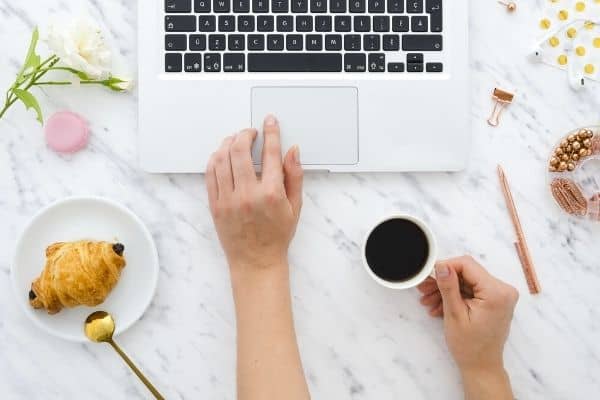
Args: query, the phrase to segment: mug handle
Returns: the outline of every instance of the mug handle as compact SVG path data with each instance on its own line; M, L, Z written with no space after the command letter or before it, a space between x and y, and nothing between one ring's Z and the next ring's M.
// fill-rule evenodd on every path
M461 277L459 277L461 293L462 293L463 297L470 298L475 298L474 293L472 287L468 286ZM429 276L431 278L437 281L435 270L433 270Z

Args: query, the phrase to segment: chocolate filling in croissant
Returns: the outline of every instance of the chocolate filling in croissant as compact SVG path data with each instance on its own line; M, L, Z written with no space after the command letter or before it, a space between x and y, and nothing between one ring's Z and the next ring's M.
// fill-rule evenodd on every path
M117 255L122 256L124 251L124 245L120 243L117 243L112 246L113 250Z

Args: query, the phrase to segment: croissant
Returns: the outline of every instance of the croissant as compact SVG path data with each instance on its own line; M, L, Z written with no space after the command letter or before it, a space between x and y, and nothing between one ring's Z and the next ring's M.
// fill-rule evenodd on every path
M119 243L84 241L62 242L50 245L46 250L46 265L40 276L32 282L29 298L31 306L36 309L46 309L49 314L55 314L65 307L74 307L79 305L94 306L101 304L116 285L120 277L121 271L126 263L123 256L124 246Z

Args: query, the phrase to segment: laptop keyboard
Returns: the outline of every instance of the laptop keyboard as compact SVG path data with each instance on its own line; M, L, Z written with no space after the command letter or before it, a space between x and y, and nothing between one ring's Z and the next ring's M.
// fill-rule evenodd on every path
M442 73L444 65L436 57L443 49L443 35L442 0L164 0L165 58L165 73L182 73L302 72L393 73Z

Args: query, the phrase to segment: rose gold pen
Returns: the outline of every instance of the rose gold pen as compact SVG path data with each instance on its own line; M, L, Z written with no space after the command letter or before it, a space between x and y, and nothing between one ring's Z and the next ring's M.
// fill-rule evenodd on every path
M506 177L504 171L500 165L498 165L497 170L506 203L517 237L517 242L514 243L523 269L530 293L532 294L536 294L540 293L541 289L537 276L522 228L511 191Z

